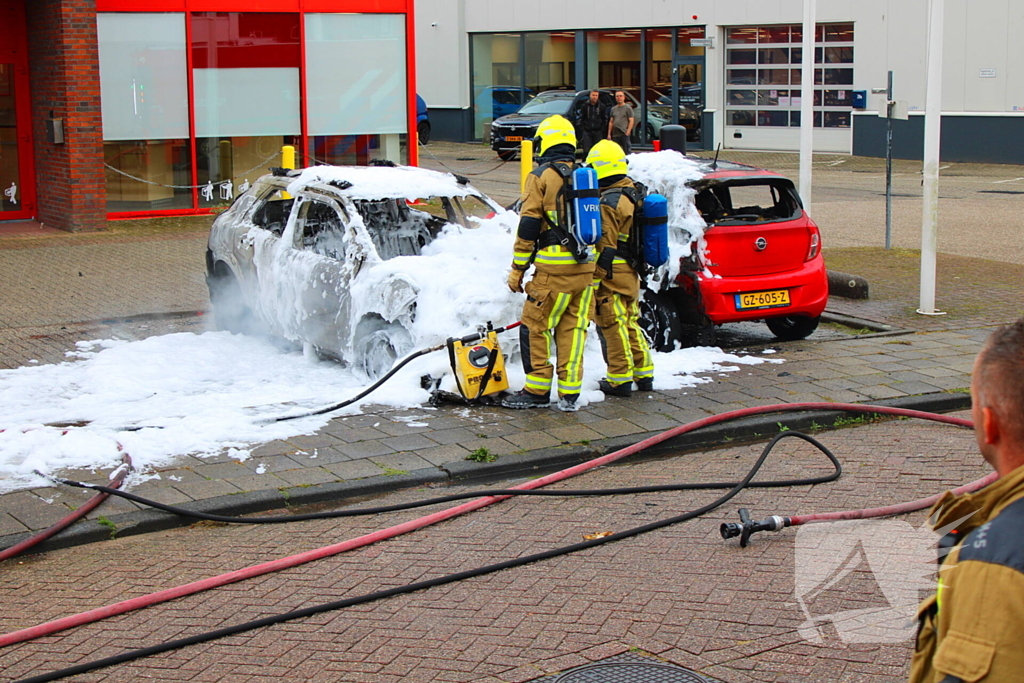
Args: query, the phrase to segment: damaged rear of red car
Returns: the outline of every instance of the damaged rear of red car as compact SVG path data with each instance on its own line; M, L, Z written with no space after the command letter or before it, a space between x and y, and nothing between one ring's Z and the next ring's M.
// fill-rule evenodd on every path
M828 288L819 229L806 213L792 181L775 173L739 164L722 162L710 165L701 179L689 183L695 192L694 204L707 225L702 243L681 264L680 271L671 286L657 293L648 293L645 311L656 348L671 351L677 338L684 345L713 343L715 325L763 319L771 331L782 340L804 339L815 330L827 303Z

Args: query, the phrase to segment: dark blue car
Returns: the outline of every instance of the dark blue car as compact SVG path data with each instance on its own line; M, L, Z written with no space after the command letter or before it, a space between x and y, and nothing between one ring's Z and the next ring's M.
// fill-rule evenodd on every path
M423 98L418 94L416 95L417 105L417 132L419 143L425 145L429 143L431 128L429 119L427 106Z

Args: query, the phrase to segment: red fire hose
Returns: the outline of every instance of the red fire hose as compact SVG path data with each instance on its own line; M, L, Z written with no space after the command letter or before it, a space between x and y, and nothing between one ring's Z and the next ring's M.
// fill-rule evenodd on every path
M0 647L37 638L120 614L257 576L296 566L410 532L504 500L511 496L489 496L343 542L178 586L6 634L0 636ZM769 413L821 410L876 414L916 418L970 428L974 424L969 420L920 411L882 406L836 403L799 403L771 405L741 409L705 418L671 429L622 449L546 476L518 485L514 489L533 489L572 477L592 469L606 465L683 434L711 425L751 416ZM931 497L889 508L830 514L843 515L878 516L892 514L920 509L930 504ZM992 479L990 475L958 489L962 491L979 489ZM800 518L802 523L824 519L827 515L807 515ZM843 516L838 519L849 519L855 517Z
M107 499L112 494L101 492L95 495L80 507L47 529L6 549L0 551L0 562L11 558L48 539L84 517ZM123 451L122 445L118 443L118 450L122 452L122 464L111 473L109 481L109 488L120 488L124 479L132 470L132 463L130 455Z

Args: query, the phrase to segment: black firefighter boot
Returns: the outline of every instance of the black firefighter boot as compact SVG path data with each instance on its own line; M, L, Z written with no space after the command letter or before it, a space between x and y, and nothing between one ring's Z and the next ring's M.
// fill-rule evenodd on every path
M612 384L608 381L603 379L599 381L599 389L607 396L614 396L627 398L632 395L632 382L626 382L619 384Z
M547 407L550 402L549 394L542 395L534 394L524 389L502 400L501 405L506 408L517 409L540 408Z

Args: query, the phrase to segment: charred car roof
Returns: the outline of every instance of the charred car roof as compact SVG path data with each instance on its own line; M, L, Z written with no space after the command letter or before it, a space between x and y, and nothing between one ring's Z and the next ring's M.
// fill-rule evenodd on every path
M465 177L450 173L445 173L417 167L393 165L373 166L315 166L298 170L272 168L272 178L265 178L294 194L310 189L353 199L379 200L386 199L416 199L434 196L463 197L480 194Z

